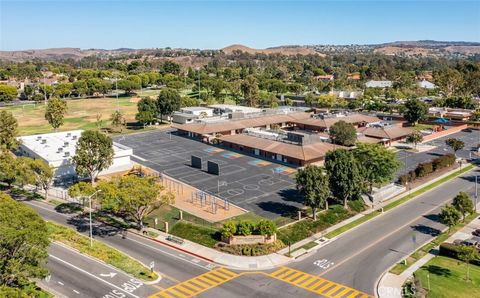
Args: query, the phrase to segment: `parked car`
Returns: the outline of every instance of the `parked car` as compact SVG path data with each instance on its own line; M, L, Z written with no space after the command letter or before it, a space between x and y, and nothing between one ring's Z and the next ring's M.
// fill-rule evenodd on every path
M466 239L468 240L464 240L462 243L462 245L471 246L472 246L476 247L478 243L478 241L471 239Z
M453 242L453 244L457 245L461 245L463 242L463 240L459 239L455 239Z
M477 230L472 231L472 235L476 236L480 236L480 229L475 229Z

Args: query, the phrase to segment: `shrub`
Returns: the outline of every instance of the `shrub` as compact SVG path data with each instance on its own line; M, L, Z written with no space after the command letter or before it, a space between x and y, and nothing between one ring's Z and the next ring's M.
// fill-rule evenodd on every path
M249 256L251 255L251 251L252 251L251 247L247 246L245 247L243 247L242 250L242 255Z
M409 175L409 180L407 181L411 182L414 181L417 177L416 172L417 171L413 170L411 171L410 171L408 175Z
M432 162L427 162L423 163L420 163L417 167L415 171L417 177L424 177L428 175L433 172L433 169Z
M461 250L461 246L450 243L441 243L439 251L440 255L460 260L458 256ZM478 265L480 265L480 259L472 260L471 264Z
M277 229L276 224L273 222L269 220L262 220L258 222L256 229L256 233L260 234L261 235L273 235L276 233Z
M408 173L406 174L402 174L404 175L399 176L399 183L402 185L406 185L409 180L410 177Z
M222 237L226 238L230 238L231 237L237 233L237 226L234 222L230 221L228 221L224 223L221 231Z
M255 228L254 224L252 222L248 221L240 221L237 226L237 233L241 235L246 236L251 235Z
M365 210L365 206L362 200L352 200L354 201L349 201L348 204L349 208L353 211L357 213L359 213Z

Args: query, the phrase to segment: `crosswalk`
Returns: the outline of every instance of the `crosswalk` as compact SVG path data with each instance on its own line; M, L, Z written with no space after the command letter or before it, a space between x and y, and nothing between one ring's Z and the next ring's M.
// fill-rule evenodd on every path
M238 276L238 274L228 270L222 267L217 268L188 280L166 289L149 296L149 298L178 298L193 297L209 289L213 288L226 282Z
M311 275L301 271L286 267L281 267L281 268L269 274L269 276L315 293L325 297L334 298L366 298L371 296L354 289L345 286L319 277L314 275Z

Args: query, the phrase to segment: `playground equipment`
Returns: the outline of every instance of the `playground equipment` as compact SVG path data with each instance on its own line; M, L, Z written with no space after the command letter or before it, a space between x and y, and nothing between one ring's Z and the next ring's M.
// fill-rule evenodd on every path
M226 210L229 210L229 205L230 203L225 199L221 199L202 191L196 191L191 194L191 203L194 204L200 203L201 208L205 207L210 206L212 214L216 214L217 210L218 207L222 208Z

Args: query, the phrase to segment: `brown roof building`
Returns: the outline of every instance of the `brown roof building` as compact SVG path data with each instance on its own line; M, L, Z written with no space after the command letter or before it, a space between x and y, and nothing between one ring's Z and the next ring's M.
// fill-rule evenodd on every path
M399 141L404 139L413 132L413 129L405 127L393 126L388 126L384 127L362 127L357 129L357 132L362 134L363 136L359 137L359 141L370 142L374 141L371 139L377 139L377 143L382 143L390 145L393 141Z
M291 164L299 166L304 166L316 162L322 161L328 151L344 147L324 142L317 142L306 145L291 143L256 137L245 134L240 134L236 135L226 135L221 137L220 140L225 147L244 152L248 154Z
M303 129L322 131L329 129L333 124L339 121L344 121L353 125L357 127L361 127L365 126L370 123L374 123L382 121L381 119L375 116L371 116L362 114L352 114L347 116L339 117L334 117L321 119L317 118L312 118L300 119L293 122L298 125L297 126Z

